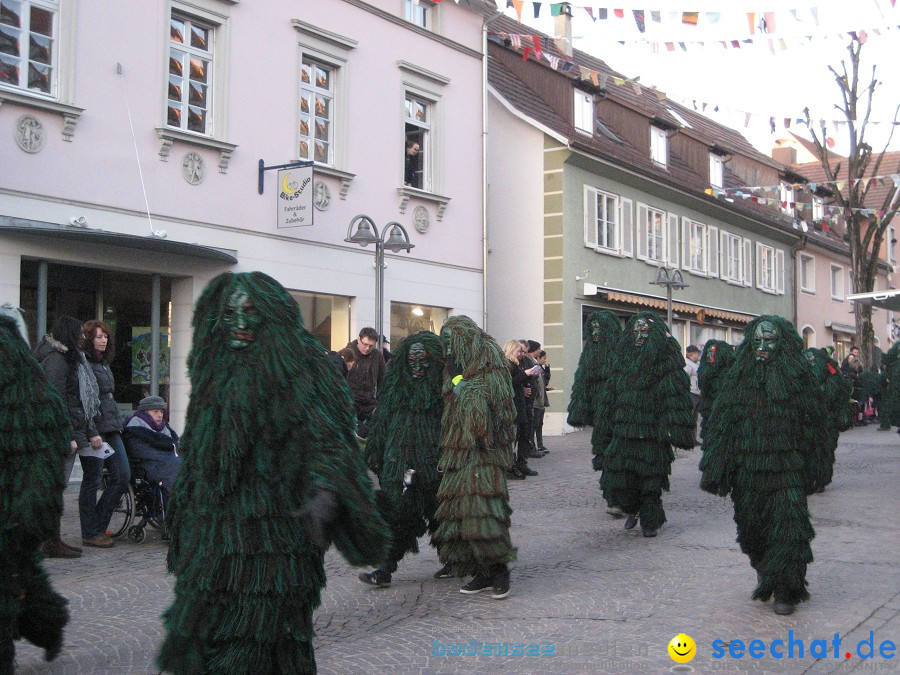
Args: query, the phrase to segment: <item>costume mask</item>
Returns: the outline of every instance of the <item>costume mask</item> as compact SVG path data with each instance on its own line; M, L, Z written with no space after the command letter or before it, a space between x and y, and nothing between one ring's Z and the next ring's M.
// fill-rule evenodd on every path
M634 344L638 347L642 347L646 342L649 336L650 330L650 325L646 319L641 318L636 320L633 326Z
M715 344L711 344L706 354L708 363L715 363L715 357L718 346Z
M445 350L445 354L448 358L451 357L451 331L449 327L445 327L441 329L440 337Z
M590 330L591 340L596 343L600 341L601 337L602 328L600 322L596 321L590 322Z
M780 337L777 329L775 325L768 321L764 321L757 325L752 342L756 361L766 361L772 353L777 347L780 341Z
M412 379L419 379L425 376L431 365L431 359L424 346L421 342L417 342L411 345L407 358L407 362L409 366Z
M245 287L241 284L236 284L228 299L224 312L224 322L229 331L230 338L228 344L233 349L243 349L253 344L256 339L256 334L262 322L262 318L259 314Z

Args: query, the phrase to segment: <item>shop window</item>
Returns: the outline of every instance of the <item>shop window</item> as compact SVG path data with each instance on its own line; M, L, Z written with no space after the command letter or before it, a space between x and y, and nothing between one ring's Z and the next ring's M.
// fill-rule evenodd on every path
M438 334L449 314L449 309L425 305L397 302L392 302L390 312L390 331L389 338L393 349L397 348L402 340L414 333L422 331L430 331Z
M301 291L289 291L300 307L305 327L325 348L336 351L345 347L350 340L350 298L343 296L332 295Z

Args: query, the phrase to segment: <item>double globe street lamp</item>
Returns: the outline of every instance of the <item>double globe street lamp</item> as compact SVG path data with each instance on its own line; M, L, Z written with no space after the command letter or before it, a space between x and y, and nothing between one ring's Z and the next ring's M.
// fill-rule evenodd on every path
M410 241L408 233L400 223L393 221L386 224L380 234L378 228L370 217L361 214L354 217L349 223L347 236L343 241L364 247L375 243L376 293L376 306L375 327L378 333L377 348L382 350L383 332L384 272L384 254L385 250L396 253L404 249L408 252L415 246Z
M675 269L671 270L665 267L658 267L657 274L655 280L649 283L665 287L667 292L667 325L670 332L674 330L672 325L673 315L673 305L672 297L673 289L681 290L689 286L684 281L680 270Z

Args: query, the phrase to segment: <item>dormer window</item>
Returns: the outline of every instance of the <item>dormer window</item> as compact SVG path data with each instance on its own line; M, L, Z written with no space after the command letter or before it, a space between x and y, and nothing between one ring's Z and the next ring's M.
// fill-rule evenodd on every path
M722 157L714 153L710 153L709 158L709 182L712 187L722 188L724 184L723 176L724 172L724 162Z
M650 130L650 145L651 159L655 162L663 166L667 166L667 134L665 129L657 126L651 125Z
M593 136L594 129L593 125L594 117L593 95L578 89L574 89L574 125L577 130Z
M781 211L788 215L792 215L794 208L794 191L791 185L782 183L780 187L780 191Z

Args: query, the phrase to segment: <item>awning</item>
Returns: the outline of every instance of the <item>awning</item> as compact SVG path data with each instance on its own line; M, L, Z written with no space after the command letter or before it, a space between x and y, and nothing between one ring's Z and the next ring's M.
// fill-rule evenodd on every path
M851 301L858 302L862 304L869 304L875 307L900 312L900 289L892 289L890 290L878 291L848 295L847 299Z
M852 325L831 321L825 321L825 327L830 329L834 332L843 333L849 335L856 335L856 327Z
M672 301L673 311L685 314L692 314L696 320L701 322L709 318L714 318L746 324L753 320L755 316L751 315L704 307L691 304ZM606 291L607 300L615 302L620 302L667 311L667 303L665 299L615 291Z
M0 216L0 234L9 234L32 235L86 243L116 246L156 253L173 254L231 264L237 263L237 251L233 250L206 246L194 243L180 242L153 236L140 236L96 229L78 227Z

